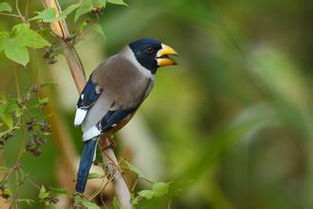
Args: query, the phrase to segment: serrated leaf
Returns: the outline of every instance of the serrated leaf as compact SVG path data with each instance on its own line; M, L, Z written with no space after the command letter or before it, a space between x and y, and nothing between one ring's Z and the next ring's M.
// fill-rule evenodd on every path
M50 46L50 43L43 38L40 34L33 30L29 28L29 26L30 25L22 23L24 24L21 24L14 26L12 30L15 35L15 39L20 45L35 48L41 48L46 46Z
M122 0L108 0L106 1L112 4L122 5L129 6Z
M89 179L96 179L103 178L103 175L96 173L89 173L88 178Z
M74 21L75 19L75 23L79 18L79 17L93 10L94 7L93 2L92 0L85 0L81 5L76 11Z
M143 190L139 192L138 191L138 195L144 198L149 199L150 199L154 196L154 192L151 190Z
M0 51L4 50L6 56L13 61L23 65L25 66L29 61L29 55L28 51L26 47L39 48L50 45L51 44L47 41L39 34L35 31L30 29L28 24L23 23L21 24L15 25L12 29L12 36L14 37L10 37L9 33L5 32L1 32L0 35Z
M96 23L95 25L94 23L94 28L93 29L102 36L102 37L105 41L105 35L101 26L101 25Z
M160 182L156 182L158 183L153 184L153 191L155 196L158 197L163 196L167 194L168 194L169 190L169 183Z
M7 3L6 2L2 2L1 4L0 2L0 12L7 11L8 12L12 12L12 10L11 6Z
M36 20L40 19L44 22L52 22L57 20L56 13L57 15L57 12L55 8L50 8L36 13L39 14L30 19L31 20Z
M25 66L29 61L29 54L25 46L22 46L18 43L13 40L15 39L8 39L3 45L5 54L7 57L8 58L15 62L16 62Z

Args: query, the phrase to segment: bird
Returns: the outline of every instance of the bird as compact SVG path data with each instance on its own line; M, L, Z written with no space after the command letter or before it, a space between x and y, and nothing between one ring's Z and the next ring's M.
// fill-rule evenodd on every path
M159 67L176 65L177 63L173 57L178 55L174 49L154 38L142 38L128 44L118 53L110 57L100 64L91 74L78 100L74 122L75 126L81 126L83 134L82 138L84 143L78 170L76 184L76 192L80 193L84 193L90 168L96 157L96 152L97 144L101 135L109 137L128 123L144 100L147 98L154 85L155 79L155 75Z

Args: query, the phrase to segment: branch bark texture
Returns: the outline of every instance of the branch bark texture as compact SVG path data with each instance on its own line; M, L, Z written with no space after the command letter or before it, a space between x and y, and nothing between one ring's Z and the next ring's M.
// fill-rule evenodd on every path
M109 175L114 175L113 182L114 186L116 195L120 203L122 209L132 209L130 194L128 188L124 179L116 157L112 148L110 148L110 143L108 138L102 137L99 143L103 161L107 163ZM64 55L66 59L71 72L79 94L83 89L86 83L86 79L85 72L81 63L79 57L74 48L70 45L68 41L71 37L66 23L64 20L51 23L51 29L57 36L61 38L63 46L64 51ZM61 13L61 9L57 0L43 0L43 5L47 8L56 8L58 17Z

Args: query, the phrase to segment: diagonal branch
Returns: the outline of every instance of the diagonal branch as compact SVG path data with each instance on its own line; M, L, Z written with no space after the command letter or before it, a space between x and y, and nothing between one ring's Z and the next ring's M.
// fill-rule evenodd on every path
M121 170L119 167L117 159L110 145L109 139L102 137L99 143L100 148L103 160L108 164L108 170L110 175L114 174L113 182L115 190L116 195L123 209L132 209L130 194L128 188L122 175ZM81 92L86 82L85 72L81 63L79 57L74 48L68 42L70 36L66 22L64 20L60 21L51 23L51 29L56 35L62 39L62 42L64 51L64 55L66 59L76 85L78 92ZM47 8L55 8L57 11L57 15L60 15L61 11L59 4L57 0L43 0L43 5Z

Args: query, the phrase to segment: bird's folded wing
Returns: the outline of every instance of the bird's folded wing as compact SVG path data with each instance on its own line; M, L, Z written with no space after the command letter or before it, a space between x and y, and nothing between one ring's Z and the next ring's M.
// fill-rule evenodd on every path
M74 125L81 125L84 120L89 109L92 107L99 97L101 93L101 90L97 84L92 81L92 79L89 79L86 85L81 94L77 104L77 108L75 117L74 121Z
M136 112L136 108L130 108L132 109L125 110L121 110L121 109L113 111L108 111L104 117L95 125L88 129L89 130L84 131L83 138L84 141L87 141L93 138L98 136L105 131L120 125L121 122L125 119L132 116L132 112L133 114L135 110Z

